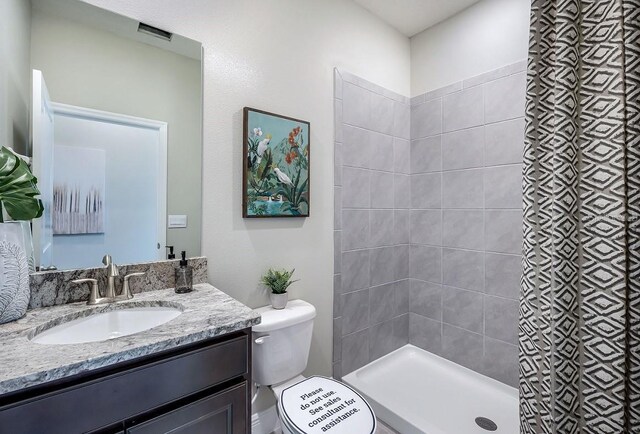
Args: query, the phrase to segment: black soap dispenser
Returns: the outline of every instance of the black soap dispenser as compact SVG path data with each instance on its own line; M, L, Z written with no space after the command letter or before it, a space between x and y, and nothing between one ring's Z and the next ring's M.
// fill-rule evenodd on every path
M193 291L193 285L192 280L193 272L192 268L188 263L186 259L186 251L181 251L181 259L179 265L179 267L175 269L175 293L187 293Z

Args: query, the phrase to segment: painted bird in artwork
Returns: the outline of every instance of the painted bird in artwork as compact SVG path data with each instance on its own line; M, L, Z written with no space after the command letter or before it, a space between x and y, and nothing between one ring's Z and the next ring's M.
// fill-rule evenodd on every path
M271 138L271 134L267 134L265 139L259 141L257 148L258 159L257 162L259 164L263 155L268 148Z
M276 167L273 169L277 176L279 181L284 184L286 185L293 186L293 184L291 180L286 174L282 172L279 168Z

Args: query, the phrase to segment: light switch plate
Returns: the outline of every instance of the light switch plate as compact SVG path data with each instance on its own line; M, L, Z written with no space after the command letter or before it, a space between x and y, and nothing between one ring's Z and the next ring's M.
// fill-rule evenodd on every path
M168 227L169 229L178 228L186 228L187 226L187 215L169 215L168 218Z

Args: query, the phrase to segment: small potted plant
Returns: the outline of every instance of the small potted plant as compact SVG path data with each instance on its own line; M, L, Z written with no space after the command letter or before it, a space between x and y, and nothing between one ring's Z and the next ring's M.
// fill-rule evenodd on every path
M271 291L270 296L271 304L274 309L284 309L288 301L288 295L287 290L290 285L298 280L290 280L295 270L288 271L283 269L274 269L270 268L261 278L261 282Z

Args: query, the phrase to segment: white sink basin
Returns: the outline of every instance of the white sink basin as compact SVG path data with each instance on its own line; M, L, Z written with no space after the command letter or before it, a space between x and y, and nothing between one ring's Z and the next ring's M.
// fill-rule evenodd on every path
M41 344L73 344L102 341L108 340L141 332L171 321L183 312L178 308L169 306L162 306L158 307L134 307L92 314L65 322L45 330L32 337L30 341Z

